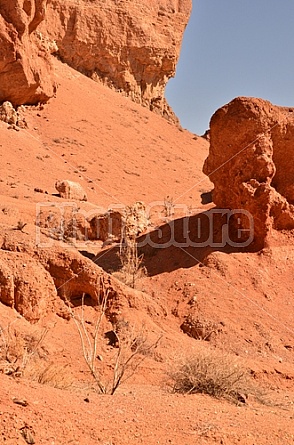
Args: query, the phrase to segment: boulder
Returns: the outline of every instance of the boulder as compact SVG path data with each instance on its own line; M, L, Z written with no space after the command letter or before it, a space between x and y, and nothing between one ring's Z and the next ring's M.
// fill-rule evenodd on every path
M119 242L122 238L123 232L126 229L131 232L134 237L138 236L147 229L149 222L146 212L146 208L144 203L140 201L136 201L133 205L129 206L122 210L110 210L103 214L92 215L88 219L90 227L88 231L88 238L91 240L99 240L112 242L113 241Z
M16 124L18 120L18 116L16 111L12 105L9 101L5 101L0 107L0 121L2 121L8 124L12 125L16 125Z
M14 126L18 125L17 126L21 128L27 128L27 124L25 114L25 107L20 105L17 109L17 111L9 101L5 101L0 107L0 121L2 121L8 124Z
M56 181L55 186L56 189L59 193L61 198L68 199L70 199L78 201L87 201L87 195L85 191L82 186L78 183L72 181L66 180Z
M89 240L100 240L104 242L108 241L110 242L114 241L119 242L121 237L122 223L122 212L117 210L117 211L109 209L109 211L103 214L99 213L90 216L88 220L89 224L88 237Z

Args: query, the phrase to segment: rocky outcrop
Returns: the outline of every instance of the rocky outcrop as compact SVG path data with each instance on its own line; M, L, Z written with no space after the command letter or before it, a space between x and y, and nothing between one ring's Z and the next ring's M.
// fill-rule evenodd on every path
M97 0L82 0L78 1L66 0L49 0L45 20L41 27L42 34L47 36L50 41L56 41L60 58L74 68L94 79L101 80L107 85L124 93L135 101L172 119L176 119L164 98L164 90L168 79L174 76L184 30L189 18L192 4L191 0L146 0L136 1L106 0L102 2Z
M55 88L51 76L50 53L57 53L64 62L95 80L99 80L128 96L133 100L159 113L172 120L178 121L164 98L164 90L168 79L174 76L184 30L187 24L191 9L191 0L130 1L112 0L81 0L77 1L67 0L3 0L0 4L0 102L9 101L15 106L22 104L32 104L45 101L54 94Z
M106 297L109 304L106 313L113 318L120 314L122 309L133 305L136 298L136 292L127 288L120 282L105 272L91 260L85 257L72 247L64 248L57 242L47 239L48 246L37 247L34 240L28 235L19 231L6 233L0 241L0 301L8 306L13 307L27 319L34 322L45 316L47 313L54 312L65 318L69 317L68 305L70 301L81 300L83 296L91 299L93 305L97 305Z
M149 222L146 212L146 207L144 203L140 201L136 201L133 205L125 207L123 210L110 210L104 214L93 215L88 219L89 223L88 238L92 240L96 240L98 239L106 242L105 245L114 241L118 242L122 241L123 235L127 229L129 234L135 237L143 233L147 229Z
M104 242L103 247L113 243L121 241L122 233L126 225L132 233L132 236L136 237L147 229L149 222L146 212L145 203L137 201L133 205L114 210L110 209L106 212L102 209L98 210L94 209L88 212L79 208L75 205L67 206L60 211L60 207L55 204L45 206L38 214L36 224L41 230L47 236L55 240L78 242L78 241L99 240ZM84 193L83 189L71 187L71 184L80 185L69 181L62 181L70 185L68 192L65 196L60 193L63 198L79 200L84 200ZM56 187L60 192L62 188Z
M15 127L17 125L18 127L25 128L27 127L27 123L25 117L25 107L20 105L17 109L17 111L9 101L7 101L0 105L0 121L2 121L10 125Z
M47 246L38 247L24 234L20 233L16 233L11 236L7 235L3 241L1 247L2 251L13 252L19 252L26 255L37 262L44 269L48 272L55 286L57 294L64 299L70 300L80 297L84 294L89 296L95 302L99 301L102 282L105 289L107 287L108 275L104 273L102 269L86 258L73 248L64 248L57 243L51 240L47 240Z
M7 252L0 250L0 301L6 305L14 308L27 319L34 322L38 320L41 316L45 316L48 312L57 311L58 302L56 289L53 280L48 272L44 269L40 263L25 253Z
M109 244L113 241L119 242L121 237L122 223L122 212L109 209L109 211L103 214L99 213L90 216L89 221L88 219L89 227L87 232L89 240L100 240L107 243L108 240Z
M239 97L218 110L213 116L210 123L210 148L209 155L205 162L203 170L209 177L214 184L213 200L217 207L236 211L231 220L231 227L230 236L235 238L237 243L248 238L248 233L253 230L252 247L259 249L264 247L272 227L280 230L294 229L294 108L281 107L275 106L267 101L253 98ZM251 225L249 215L253 217L254 229ZM243 209L245 213L238 211Z
M4 0L0 2L0 102L9 101L15 106L22 104L33 104L46 101L49 97L53 96L55 88L52 80L50 76L51 68L47 52L40 43L40 39L36 36L35 31L38 26L45 17L45 13L47 0Z
M8 124L15 125L17 124L18 118L17 112L14 108L10 102L6 101L0 107L0 121L2 121Z

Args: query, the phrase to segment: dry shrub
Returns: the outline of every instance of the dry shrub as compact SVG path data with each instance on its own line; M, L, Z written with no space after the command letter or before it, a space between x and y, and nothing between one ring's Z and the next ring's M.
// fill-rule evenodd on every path
M122 327L118 326L114 327L118 342L118 347L116 356L114 361L113 372L113 376L110 394L114 394L117 388L135 374L140 366L148 356L152 356L159 343L161 337L158 337L155 342L150 342L144 325L143 323L139 329L137 329L127 323L124 323Z
M121 236L119 256L121 264L121 268L120 271L115 273L115 276L126 284L134 288L137 281L145 276L147 272L145 267L142 266L143 256L138 254L138 249L136 237L141 230L137 212L136 203L132 206L125 207L125 212L122 221L122 231Z
M142 259L140 258L133 261L130 256L126 263L124 263L120 270L112 273L112 275L120 281L128 286L132 287L134 289L140 289L140 280L146 277L147 271L146 273L146 268L142 266Z
M74 380L72 376L69 371L69 365L62 365L40 361L34 361L27 367L24 373L24 377L42 384L51 386L55 388L62 389L66 389L70 388L74 384Z
M172 388L174 392L186 394L203 393L218 398L225 398L238 402L243 395L247 396L249 390L251 391L248 372L233 356L215 351L210 350L197 353L197 355L184 359L176 366L176 369L168 373L172 383Z
M106 317L106 313L108 302L109 291L105 290L101 283L100 296L102 294L101 303L97 308L97 316L92 328L90 328L84 317L84 294L82 300L82 304L79 312L71 307L70 302L67 302L70 314L77 328L81 342L83 357L96 384L99 393L113 395L121 384L122 384L136 373L139 367L158 345L160 338L150 344L144 324L138 329L131 326L128 321L123 319L112 324L114 329L106 333L102 336L102 321ZM113 348L112 358L105 363L100 353L106 338L110 339L110 344ZM105 365L109 370L105 373Z
M15 321L14 321L5 328L0 327L0 370L6 374L9 375L23 376L24 371L32 359L43 359L45 354L42 343L48 331L46 328L40 334L26 334L22 333L12 326Z
M44 339L48 332L46 328L43 331L30 334L21 332L13 326L16 319L5 328L0 327L0 372L16 377L23 377L37 382L41 384L46 384L56 388L65 389L73 385L73 380L68 370L68 365L59 365L48 361L47 352L43 345Z
M16 229L17 230L23 231L24 227L28 224L27 223L21 220L19 220L17 224Z
M174 210L175 206L173 198L169 196L168 196L164 198L164 209L163 211L166 218L169 219L174 216Z

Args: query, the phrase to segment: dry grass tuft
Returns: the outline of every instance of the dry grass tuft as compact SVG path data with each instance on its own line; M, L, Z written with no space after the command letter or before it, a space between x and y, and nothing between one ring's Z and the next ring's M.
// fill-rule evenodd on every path
M38 361L36 362L32 362L26 369L24 373L24 377L42 384L54 387L60 389L67 389L73 386L74 382L73 376L69 373L69 365L59 365L54 363L50 363L42 361Z
M237 402L242 401L241 398L247 398L248 393L252 389L250 384L248 371L239 363L235 357L230 355L221 353L216 351L209 350L200 353L195 356L184 359L177 365L175 369L168 373L171 380L172 388L174 392L186 394L202 393L207 394L216 398L225 398Z
M14 326L15 320L5 328L0 327L0 372L15 377L21 377L58 388L63 389L69 388L73 383L73 379L70 374L68 369L68 365L59 365L52 362L48 362L47 352L43 345L44 339L48 332L48 329L30 334L26 334L20 331Z
M47 328L38 334L26 334L22 333L12 326L15 321L8 324L9 325L5 328L0 327L0 370L8 375L22 376L30 361L34 359L43 359L45 354L42 345L44 339L48 331Z

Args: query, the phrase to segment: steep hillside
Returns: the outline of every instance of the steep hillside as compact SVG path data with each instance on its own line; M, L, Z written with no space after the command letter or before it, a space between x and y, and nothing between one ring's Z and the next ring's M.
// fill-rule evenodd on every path
M14 1L0 4L0 126L0 444L14 444L191 445L196 444L286 445L293 443L294 345L294 277L293 196L293 178L285 160L292 158L292 109L281 109L259 99L238 98L218 111L211 121L210 141L173 125L174 118L164 99L164 85L174 72L191 6L190 1L133 2L85 0L70 1ZM252 245L242 241L248 223L237 209L253 213Z
M201 170L208 153L208 141L181 130L159 117L56 61L54 67L59 86L57 95L46 106L25 108L24 115L29 127L22 129L1 123L1 245L5 255L16 255L15 251L24 252L38 264L32 270L36 281L42 286L40 270L48 260L51 265L46 272L57 288L53 310L47 305L39 322L32 326L22 318L18 319L14 310L1 305L2 342L15 331L38 337L44 332L45 364L57 366L58 379L54 373L47 378L49 384L59 386L64 389L56 389L33 382L41 374L36 363L25 378L13 378L2 374L1 415L3 443L23 443L23 430L31 432L37 443L139 443L229 443L290 444L293 436L291 394L293 387L293 242L290 231L286 234L275 232L270 248L252 254L243 249L212 248L204 242L207 231L207 216L214 204L201 204L201 194L209 192L213 186ZM76 289L73 304L79 309L83 292L92 294L83 271L67 269L68 261L78 261L91 271L88 261L78 253L78 249L88 256L96 255L97 275L109 282L107 273L120 271L116 244L104 248L101 241L63 241L59 248L57 240L41 251L35 246L41 231L35 224L39 209L51 203L60 211L69 201L57 196L54 184L59 179L78 181L87 192L88 201L72 204L87 214L112 207L120 208L139 199L151 208L149 231L138 240L147 274L136 282L136 292L110 277L114 304L101 333L111 329L111 317L118 315L136 327L146 326L150 341L160 340L155 352L142 365L129 381L113 396L98 396L84 361L78 332L73 320L68 321L54 315L54 307L63 318L66 310L56 303L70 289L67 284L73 283ZM204 396L174 395L165 390L166 374L183 354L200 353L216 349L239 357L239 363L249 370L266 405L259 404L251 394L242 408ZM103 371L106 379L116 350L99 339L99 353L104 359ZM95 323L96 310L86 305L84 316L89 324ZM16 406L13 397L27 402L28 406ZM195 322L198 341L183 332L195 333ZM21 264L28 265L29 257L20 257ZM45 293L36 305L42 310ZM177 426L172 422L177 412ZM16 300L12 305L23 308ZM19 222L27 225L20 229Z

